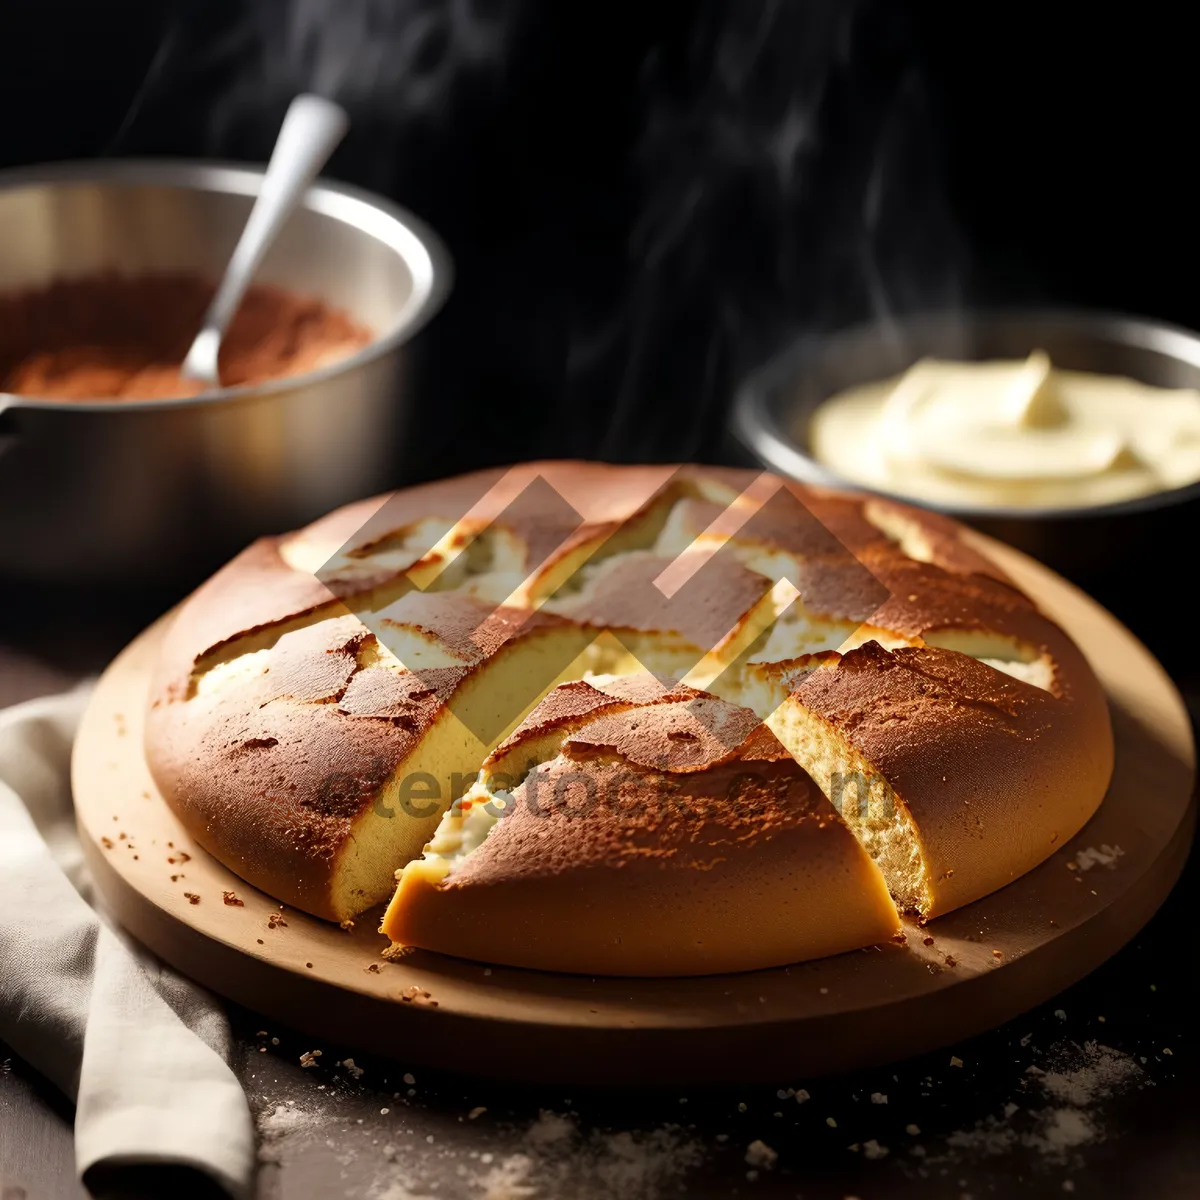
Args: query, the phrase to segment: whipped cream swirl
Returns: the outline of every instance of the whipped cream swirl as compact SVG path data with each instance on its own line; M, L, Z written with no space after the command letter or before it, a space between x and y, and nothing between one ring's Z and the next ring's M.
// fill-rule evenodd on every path
M1186 485L1200 479L1200 391L1161 389L1120 377L1054 369L1046 353L1037 350L1024 361L976 362L920 361L899 378L846 391L829 399L814 414L809 431L810 448L819 462L851 482L929 502L970 507L1073 507L1111 503Z

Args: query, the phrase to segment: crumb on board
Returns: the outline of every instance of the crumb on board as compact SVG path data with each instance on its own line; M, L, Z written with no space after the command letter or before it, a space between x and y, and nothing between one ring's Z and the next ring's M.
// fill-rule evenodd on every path
M201 902L201 898L198 894L190 892L185 892L184 895L191 905L197 905Z
M244 902L238 897L234 891L223 891L223 901L226 906L235 907L244 907Z
M432 998L432 993L415 985L411 985L403 990L400 995L402 1001L408 1003L424 1003L432 1007L438 1007L438 1001Z
M760 1139L755 1139L747 1148L745 1155L745 1162L753 1168L772 1168L778 1160L778 1154L775 1150Z

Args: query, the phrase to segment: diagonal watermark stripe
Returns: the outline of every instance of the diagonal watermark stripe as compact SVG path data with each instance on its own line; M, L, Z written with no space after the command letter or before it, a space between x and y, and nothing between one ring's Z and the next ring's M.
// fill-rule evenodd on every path
M802 609L810 582L805 575L805 559L838 564L840 584L854 594L858 625L889 598L887 589L787 486L765 472L728 506L695 500L695 487L677 474L667 477L625 521L588 521L543 474L524 481L513 472L456 494L456 509L415 519L410 500L398 492L394 528L385 506L370 519L375 538L350 540L317 574L333 589L347 560L392 562L397 580L386 605L376 610L364 602L353 610L402 667L424 678L477 739L489 744L554 684L594 639L605 636L665 685L681 680L703 690L719 690L722 679L761 651L780 622ZM507 677L493 704L475 694L470 705L455 682L505 646L523 637L539 638L539 652L526 655L518 678ZM647 523L647 513L690 498L707 520L681 552L663 558L652 553L661 521ZM712 706L696 705L696 717L709 723ZM636 532L650 544L630 542ZM562 616L544 616L546 606Z

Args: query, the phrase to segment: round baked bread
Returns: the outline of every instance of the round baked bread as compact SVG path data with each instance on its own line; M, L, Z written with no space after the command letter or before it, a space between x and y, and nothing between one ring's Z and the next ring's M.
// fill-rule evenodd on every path
M806 488L756 471L547 462L469 475L349 506L297 533L256 542L187 600L167 631L147 727L147 757L161 790L197 841L243 878L283 902L336 922L349 920L395 895L384 929L402 943L498 962L592 973L675 974L754 968L871 944L895 933L898 907L932 917L985 895L1033 867L1080 829L1100 803L1113 770L1107 703L1074 643L947 520L897 503ZM606 797L591 806L529 804L544 777L555 794Z

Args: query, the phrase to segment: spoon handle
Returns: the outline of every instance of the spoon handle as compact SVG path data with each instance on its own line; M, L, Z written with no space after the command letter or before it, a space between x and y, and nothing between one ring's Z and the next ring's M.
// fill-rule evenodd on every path
M184 376L217 384L217 359L221 340L265 254L294 209L346 133L350 121L345 111L334 102L314 95L300 95L289 106L257 198L216 293L205 316L203 326L183 365Z

